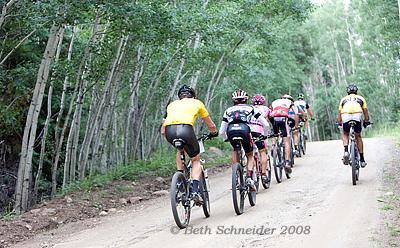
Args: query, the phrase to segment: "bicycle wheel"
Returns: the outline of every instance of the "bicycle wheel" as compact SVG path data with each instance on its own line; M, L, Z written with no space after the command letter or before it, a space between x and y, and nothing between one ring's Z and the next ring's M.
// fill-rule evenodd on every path
M298 157L301 157L303 152L303 134L300 129L298 132Z
M254 156L254 160L255 164L253 170L253 178L255 182L256 189L256 193L258 193L259 189L259 185L262 180L261 181L262 169L259 155L255 155L257 156Z
M353 185L356 185L357 177L357 164L356 155L355 142L352 141L350 147L350 156L352 171L352 181Z
M266 175L267 175L269 180L268 183L265 183L263 180L262 182L264 189L268 189L270 187L271 179L271 160L269 154L267 154L267 156L268 162L267 160Z
M235 163L233 167L232 174L232 194L234 209L237 215L241 215L243 212L244 205L245 191L244 179L243 175L243 171L242 167L240 163Z
M207 186L204 175L204 172L202 172L201 177L199 183L199 191L203 199L203 205L202 203L203 211L206 218L210 217L210 204L209 193L209 189L207 189Z
M190 201L188 198L189 194L188 189L186 186L187 183L184 174L180 172L176 172L172 178L171 187L171 204L173 216L176 224L180 229L186 228L189 223L190 217Z
M291 168L293 168L294 164L294 143L292 137L290 139L290 155L289 159L290 159L289 163Z
M307 154L306 153L306 139L304 138L304 134L301 136L303 136L302 139L302 147L303 155Z
M278 183L281 183L282 181L282 169L283 169L281 165L282 163L281 158L281 152L279 147L278 145L274 147L273 154L273 162L275 177Z
M258 169L255 170L257 171L253 171L253 178L252 178L254 181L256 189L256 191L255 191L252 189L248 188L247 191L248 189L249 202L251 206L254 206L256 203L256 196L258 192L259 186L259 176L257 172ZM258 165L260 165L259 162Z

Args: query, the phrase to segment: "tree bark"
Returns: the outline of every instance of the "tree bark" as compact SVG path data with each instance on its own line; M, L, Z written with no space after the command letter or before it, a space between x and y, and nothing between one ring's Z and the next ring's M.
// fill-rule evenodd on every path
M51 63L55 50L57 32L59 28L54 23L50 30L49 37L42 61L39 69L33 98L29 110L25 127L21 150L20 163L18 173L18 177L15 194L15 204L14 209L18 211L25 212L28 206L30 185L32 173L32 164L33 148L35 139L39 113L41 108L44 92L49 73Z

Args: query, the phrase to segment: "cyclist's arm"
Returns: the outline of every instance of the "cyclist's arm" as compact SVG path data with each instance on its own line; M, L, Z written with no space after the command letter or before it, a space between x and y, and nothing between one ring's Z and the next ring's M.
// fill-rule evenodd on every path
M219 132L220 136L224 139L222 140L227 140L226 129L227 131L228 123L226 121L222 121L221 124L221 126Z
M299 110L305 120L306 116L306 115L303 109L301 107Z
M314 117L313 113L309 107L307 110L307 111L310 115L311 119L315 118Z
M202 118L202 119L207 126L209 130L213 133L216 133L217 129L216 131L216 126L208 114L206 117Z
M164 127L165 120L163 120L161 129L161 133L165 138L165 125Z
M269 134L270 130L270 126L267 120L266 120L261 114L257 120L260 121L260 122L263 126L264 135L265 135Z
M295 112L295 127L297 130L298 126L299 118L299 114L297 108L297 106L295 105L291 105L291 109L292 107L294 114Z
M364 120L365 122L369 122L370 117L369 116L367 108L363 108Z
M341 111L340 109L338 113L337 122L340 124L342 124Z

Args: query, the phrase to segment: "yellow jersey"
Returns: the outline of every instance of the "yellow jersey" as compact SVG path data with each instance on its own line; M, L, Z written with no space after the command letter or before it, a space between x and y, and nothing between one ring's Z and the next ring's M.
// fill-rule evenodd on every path
M367 104L364 98L361 96L355 94L351 94L347 96L342 98L340 102L339 109L339 111L340 109L342 114L345 113L363 113L363 109L367 108Z
M166 114L164 117L165 123L164 121L164 126L170 125L181 124L188 124L193 126L196 119L199 114L201 118L207 117L209 114L204 105L201 101L193 98L185 98L178 100L176 100L168 105Z

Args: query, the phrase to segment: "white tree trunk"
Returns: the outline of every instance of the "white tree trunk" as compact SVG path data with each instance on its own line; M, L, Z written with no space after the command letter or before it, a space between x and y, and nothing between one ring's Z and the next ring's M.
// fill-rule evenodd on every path
M49 37L43 59L39 69L34 93L28 114L22 143L21 154L15 196L16 196L15 209L24 212L28 207L30 183L32 174L32 164L33 148L36 135L37 124L43 98L45 88L49 73L51 62L55 51L57 31L59 27L54 24L53 25L50 30Z

